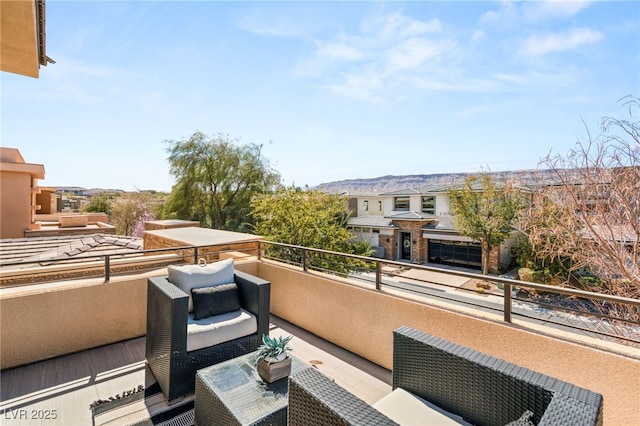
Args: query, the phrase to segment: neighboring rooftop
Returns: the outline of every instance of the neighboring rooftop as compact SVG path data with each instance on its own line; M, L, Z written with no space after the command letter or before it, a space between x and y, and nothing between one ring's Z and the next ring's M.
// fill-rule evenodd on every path
M14 148L0 147L0 169L4 171L13 172L20 172L29 173L37 179L44 179L44 166L41 164L34 164L25 162L25 161L18 149Z
M121 189L97 188L86 188L78 186L56 186L56 192L61 193L71 193L77 196L90 196L101 193L124 193L125 191Z
M24 268L49 265L53 260L65 260L72 261L81 256L91 255L120 254L134 253L143 249L142 239L133 237L98 234L92 235L70 235L50 237L15 238L0 240L0 262L4 263L25 262Z
M438 216L421 212L409 211L403 212L388 215L384 217L395 220L434 220L438 219Z
M197 246L206 245L231 244L236 243L263 240L264 238L256 235L245 233L217 230L207 228L189 227L184 227L180 228L162 229L157 230L145 231L145 239L150 235L167 240L171 240L182 243L186 246L189 245Z
M392 220L386 217L381 216L377 215L372 215L368 216L363 216L353 217L348 219L348 224L351 226L361 226L365 227L386 228L397 228L397 225L393 224Z

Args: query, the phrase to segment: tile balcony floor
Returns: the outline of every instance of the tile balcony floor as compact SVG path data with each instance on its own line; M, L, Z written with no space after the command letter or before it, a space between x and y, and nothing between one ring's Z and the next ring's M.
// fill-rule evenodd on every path
M58 425L71 426L92 424L90 404L99 399L106 399L143 384L147 387L156 381L144 363L145 337L134 339L55 358L0 372L0 424L4 426L31 425ZM339 384L368 403L376 402L391 391L391 372L315 336L287 322L272 316L270 336L294 335L291 345L295 354L316 367ZM32 413L46 414L55 410L55 419L30 419Z

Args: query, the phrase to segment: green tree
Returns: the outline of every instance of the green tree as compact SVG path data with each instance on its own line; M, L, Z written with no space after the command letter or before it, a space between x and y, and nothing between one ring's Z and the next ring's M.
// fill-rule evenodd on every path
M255 221L255 233L264 237L270 241L337 252L367 256L371 254L371 249L368 245L351 241L352 235L346 228L348 213L342 196L291 186L270 194L264 194L255 198L251 204L251 211ZM361 262L353 261L337 255L315 253L309 261L315 268L343 273L364 266ZM300 263L302 254L286 248L275 246L268 246L269 254L282 260Z
M507 183L500 185L487 173L481 173L480 175L468 177L460 188L455 188L449 191L450 209L453 214L453 220L461 235L466 236L481 243L482 251L482 270L484 275L489 272L489 256L492 249L499 246L513 231L513 224L522 206L521 196L513 184Z
M258 194L270 192L279 185L280 175L272 169L269 163L262 155L262 145L251 144L242 145L221 136L210 138L197 131L188 140L170 141L169 154L170 172L176 179L176 183L165 206L163 216L199 221L205 227L238 231L248 231L249 217L251 199Z
M102 212L108 215L111 213L111 205L114 200L115 196L112 194L105 192L101 192L91 196L91 201L84 209L85 212Z

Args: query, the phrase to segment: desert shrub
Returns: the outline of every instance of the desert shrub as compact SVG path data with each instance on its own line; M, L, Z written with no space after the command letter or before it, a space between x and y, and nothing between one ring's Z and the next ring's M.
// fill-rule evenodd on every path
M534 274L535 271L529 268L520 268L518 271L519 279L522 281L529 282L533 282L533 278Z

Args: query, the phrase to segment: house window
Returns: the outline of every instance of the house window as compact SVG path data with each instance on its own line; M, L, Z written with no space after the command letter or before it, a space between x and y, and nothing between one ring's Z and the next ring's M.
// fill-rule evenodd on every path
M427 214L431 214L435 215L435 197L433 196L423 196L422 199L422 212Z
M378 210L381 211L382 211L383 202L382 201L378 201Z
M410 200L409 196L402 196L400 197L395 197L394 200L394 210L399 211L409 211L410 205Z
M368 200L364 200L363 204L364 206L364 211L368 211L369 207L369 205Z

